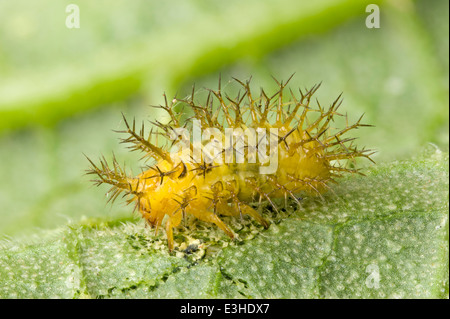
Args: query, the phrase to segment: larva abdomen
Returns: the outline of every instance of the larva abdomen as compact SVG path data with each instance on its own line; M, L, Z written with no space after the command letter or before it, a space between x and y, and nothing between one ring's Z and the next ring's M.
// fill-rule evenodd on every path
M92 169L88 172L99 177L95 182L99 185L105 183L112 185L110 200L114 200L122 193L128 197L128 203L135 202L144 219L157 230L162 226L164 217L168 216L165 226L170 251L174 248L173 231L181 222L186 215L192 215L201 220L215 224L233 239L235 233L220 219L220 215L249 215L267 228L269 224L250 204L254 202L268 201L277 211L273 198L291 198L300 206L297 194L304 192L319 196L327 190L329 183L344 173L360 173L358 169L345 167L343 162L360 157L370 158L373 153L368 150L360 149L353 145L353 138L343 138L347 132L365 125L360 123L361 118L355 123L331 133L330 123L334 117L341 116L337 111L342 101L339 96L326 111L319 104L317 109L311 108L310 101L319 84L296 97L291 91L290 99L285 101L284 91L287 83L280 82L278 92L270 97L262 90L258 98L254 98L249 83L236 80L245 91L235 99L223 95L219 84L218 92L211 90L204 105L197 105L193 95L187 100L175 100L160 107L166 111L171 119L168 124L154 123L160 130L145 137L143 126L138 133L134 120L131 126L124 117L126 130L121 132L129 136L122 141L131 144L130 149L144 151L144 158L153 158L157 163L135 177L128 176L114 158L111 168L103 157L100 168L91 161ZM186 125L181 125L178 115L173 111L173 102L187 104L193 112L191 133ZM159 147L152 140L154 134L164 135L168 142L167 147ZM309 112L314 112L315 116L310 119Z

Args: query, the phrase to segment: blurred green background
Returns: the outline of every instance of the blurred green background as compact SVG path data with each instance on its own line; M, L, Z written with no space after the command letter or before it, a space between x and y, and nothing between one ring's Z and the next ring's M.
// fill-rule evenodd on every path
M358 1L238 0L106 1L44 1L0 1L0 239L16 238L36 233L41 229L52 229L83 217L130 218L130 208L123 205L105 206L104 188L94 188L83 174L88 165L83 153L95 159L101 154L116 153L120 161L135 162L139 154L129 154L112 129L122 129L121 111L130 118L155 120L160 114L148 105L162 104L163 94L187 96L195 82L197 88L215 87L220 73L226 86L232 76L242 79L252 76L256 88L276 89L271 76L285 80L295 71L290 87L309 87L322 81L322 86L317 95L322 105L327 105L344 91L343 110L353 121L365 112L365 122L377 127L358 131L360 144L378 150L375 161L384 162L413 157L428 142L448 151L448 74L449 1ZM381 12L380 29L366 28L366 6L370 3L378 4ZM80 10L80 28L66 28L66 5L76 3Z

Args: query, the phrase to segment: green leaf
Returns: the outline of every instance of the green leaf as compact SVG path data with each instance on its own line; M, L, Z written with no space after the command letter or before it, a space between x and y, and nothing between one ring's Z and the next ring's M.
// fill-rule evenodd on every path
M65 227L37 242L28 244L14 242L6 243L0 251L0 298L72 297L111 298L116 297L149 298L448 298L448 155L431 146L425 154L411 160L378 165L369 169L366 176L351 176L343 180L322 200L310 196L302 201L303 208L284 218L274 218L269 230L255 229L255 224L247 220L243 229L235 229L241 237L241 241L231 242L223 235L218 236L213 227L201 228L196 232L203 235L204 244L193 243L197 250L191 254L180 251L172 255L168 253L164 238L145 228L143 223L131 221L110 223L94 220Z
M107 1L77 1L81 10L81 29L71 31L64 26L65 3L45 0L31 4L25 0L0 3L0 232L0 297L172 297L269 297L360 298L417 297L448 298L448 54L448 1L380 1L381 29L367 29L365 6L375 1L316 1L309 3L294 0L212 1L116 1L114 5ZM82 152L94 157L114 151L119 159L137 169L137 157L118 147L117 136L110 129L122 129L121 112L140 120L153 120L160 115L145 106L159 103L163 91L181 96L190 94L194 81L197 89L216 86L219 72L223 79L253 77L253 83L270 91L274 84L269 74L286 80L294 72L291 88L310 86L322 81L318 96L322 104L330 103L343 90L345 99L342 109L351 119L365 113L365 121L377 127L361 131L359 144L378 150L376 161L380 163L367 171L368 177L349 176L333 189L324 202L311 198L304 198L302 210L276 217L269 209L264 212L273 223L267 232L248 220L227 219L242 240L234 244L212 226L202 224L191 233L178 229L177 243L185 241L197 250L190 254L168 255L164 237L155 237L139 218L132 218L129 206L105 206L104 189L92 188L83 174L87 165ZM390 162L399 158L409 158L428 142L436 143L443 151L428 151L425 155L402 162ZM28 130L4 131L29 126Z

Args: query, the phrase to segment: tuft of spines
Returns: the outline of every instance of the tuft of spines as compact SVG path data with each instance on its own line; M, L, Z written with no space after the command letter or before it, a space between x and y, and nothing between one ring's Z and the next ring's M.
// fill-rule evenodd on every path
M153 158L157 160L165 160L171 162L170 154L162 148L156 145L151 142L153 134L153 130L151 130L147 138L144 135L145 130L143 122L139 133L136 129L136 123L134 119L133 120L132 126L129 125L124 114L122 113L123 120L126 126L126 130L122 131L114 131L120 133L128 134L130 136L128 138L122 139L121 143L128 143L133 144L128 148L133 151L140 151L145 153L144 158L148 157ZM157 122L156 126L163 127L167 127Z
M104 156L101 157L100 162L100 167L94 164L92 160L85 155L85 156L91 165L91 169L85 174L91 175L92 174L97 175L98 179L91 180L96 186L100 186L102 184L108 184L112 186L107 193L109 202L113 203L121 193L124 197L130 195L138 197L142 196L142 192L139 191L140 180L135 178L128 177L125 171L125 169L120 166L114 154L113 153L112 168ZM127 202L130 203L134 200L132 199Z

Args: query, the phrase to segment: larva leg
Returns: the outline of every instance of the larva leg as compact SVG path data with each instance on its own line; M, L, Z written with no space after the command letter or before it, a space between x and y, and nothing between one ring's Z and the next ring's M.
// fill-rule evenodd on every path
M269 226L269 222L262 217L258 212L251 207L245 204L243 204L241 203L240 207L242 214L247 214L249 215L257 221L267 229Z
M221 229L232 239L234 239L235 235L234 234L228 226L216 215L212 213L211 214L212 222L214 223Z
M168 243L168 248L170 252L172 251L174 247L173 232L173 227L170 219L169 219L166 224L166 232Z
M182 215L180 211L177 212L170 216L166 223L166 232L168 243L169 252L170 251L172 251L174 247L173 230L173 228L178 226L180 224Z
M208 211L203 214L201 219L205 221L210 222L215 224L222 230L232 239L234 239L235 236L231 229L215 214L212 212Z
M300 210L302 207L302 206L300 202L291 189L288 188L284 185L280 184L276 178L277 177L269 176L268 179L269 183L273 185L274 187L275 188L280 190L284 193L285 201L285 206L287 206L287 196L289 195L297 204Z
M235 216L239 214L239 213L235 211L232 206L231 208L226 201L224 201L220 200L216 205L216 212L221 215L228 216Z
M244 181L253 188L258 195L259 193L259 203L260 205L263 198L267 200L276 212L279 213L277 206L274 203L270 197L268 193L264 192L260 186L259 185L255 178L248 178Z
M203 221L215 224L231 238L234 239L235 236L231 229L216 215L220 213L222 205L222 201L216 204L215 211L210 210L214 205L210 204L211 199L203 198L198 198L190 202L189 206L186 208L185 213L190 214Z
M246 214L249 215L256 220L267 229L269 226L269 222L264 219L258 212L248 205L245 204L239 201L237 205L228 206L225 202L220 202L217 206L217 210L219 214L229 216L235 216L242 215Z
M164 214L157 214L150 212L147 208L143 208L142 205L139 209L140 213L141 211L142 216L150 227L155 229L155 237L158 233L159 227L161 226L162 220L164 216Z

